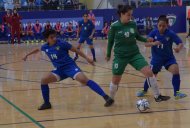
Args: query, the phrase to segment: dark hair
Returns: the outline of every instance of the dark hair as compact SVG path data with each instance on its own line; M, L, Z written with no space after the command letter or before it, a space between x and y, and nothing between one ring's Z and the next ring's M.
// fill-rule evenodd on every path
M88 17L88 13L86 12L82 14L84 15L82 16L87 15Z
M51 35L56 35L56 31L52 29L48 30L45 30L43 33L44 38L46 39Z
M158 19L158 23L159 21L163 21L167 23L167 25L169 21L168 20L167 16L165 15L160 15Z
M123 15L124 14L128 12L129 11L133 10L131 6L129 5L124 5L120 4L122 5L118 5L118 9L117 12L120 17L122 12Z

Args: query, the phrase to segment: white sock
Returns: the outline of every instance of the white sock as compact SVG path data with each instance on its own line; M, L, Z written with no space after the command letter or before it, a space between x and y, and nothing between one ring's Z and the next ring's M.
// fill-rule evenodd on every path
M152 90L154 94L155 99L156 98L160 95L159 88L158 87L156 78L154 76L152 77L147 78L147 82L149 86Z
M116 85L111 82L110 85L110 96L113 100L115 96L118 89L118 85Z

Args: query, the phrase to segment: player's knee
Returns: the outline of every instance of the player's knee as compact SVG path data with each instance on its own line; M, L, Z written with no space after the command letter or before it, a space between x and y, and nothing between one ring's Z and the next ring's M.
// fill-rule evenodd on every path
M174 69L172 72L173 75L175 75L179 74L179 70L178 69Z
M153 73L151 69L148 69L145 74L146 77L153 77Z
M41 84L48 84L47 81L47 79L45 78L41 78Z

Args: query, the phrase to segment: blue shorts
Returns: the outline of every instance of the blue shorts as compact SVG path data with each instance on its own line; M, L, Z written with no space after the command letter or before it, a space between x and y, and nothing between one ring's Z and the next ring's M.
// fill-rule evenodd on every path
M169 67L174 64L178 64L177 63L175 58L170 58L172 59L161 60L157 61L159 60L152 60L151 63L151 67L154 74L156 74L161 71L162 67L164 66L167 71Z
M88 45L93 45L93 39L89 39L89 37L80 37L79 42L80 44L85 42L85 40Z
M51 72L56 76L57 80L58 81L65 80L63 79L70 78L75 79L77 75L81 72L81 69L75 64L69 64L69 65L59 68L56 69Z

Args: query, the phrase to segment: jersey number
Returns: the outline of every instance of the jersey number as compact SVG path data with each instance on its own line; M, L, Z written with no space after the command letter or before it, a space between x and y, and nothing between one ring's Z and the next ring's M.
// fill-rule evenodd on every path
M164 45L162 44L160 45L158 45L157 48L163 49Z
M118 69L118 63L115 63L114 66L115 69Z
M129 32L125 32L125 34L124 34L127 39L130 35Z
M51 56L52 60L53 60L57 59L57 55L55 54L51 54Z

